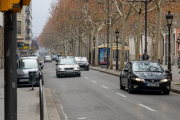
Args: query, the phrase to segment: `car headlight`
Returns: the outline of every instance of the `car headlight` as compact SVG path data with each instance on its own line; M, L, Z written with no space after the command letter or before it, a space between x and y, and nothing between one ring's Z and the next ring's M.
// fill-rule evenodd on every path
M146 81L144 79L136 78L134 78L134 80L139 81Z
M161 82L167 82L169 80L167 79L162 79Z
M78 70L80 69L80 67L76 67L73 69Z
M89 65L89 63L85 64L88 65Z
M59 68L59 70L64 70L64 68Z

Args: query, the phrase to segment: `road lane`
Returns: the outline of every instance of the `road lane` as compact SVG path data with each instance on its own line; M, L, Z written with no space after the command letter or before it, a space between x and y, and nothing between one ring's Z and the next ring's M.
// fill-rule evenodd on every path
M168 119L175 120L179 120L180 116L179 113L180 107L179 103L180 97L179 95L172 94L168 95L150 94L129 94L125 91L119 90L119 79L118 77L99 72L91 70L89 71L82 71L82 77L68 77L56 78L55 73L55 62L51 63L45 63L44 73L45 81L45 87L50 88L55 91L53 93L55 96L56 94L59 99L69 120L83 119L90 120L137 120L153 120L151 119L158 120L164 120ZM64 118L62 114L61 119L65 120L65 116ZM150 109L154 110L156 111L151 111Z

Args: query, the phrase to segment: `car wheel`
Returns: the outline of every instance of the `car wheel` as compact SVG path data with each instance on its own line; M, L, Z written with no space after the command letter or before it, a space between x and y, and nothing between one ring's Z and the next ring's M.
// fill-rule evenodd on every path
M89 71L89 69L85 69L88 71Z
M169 95L170 91L170 90L163 92L164 95Z
M125 90L125 88L126 87L122 86L122 82L120 77L120 88L121 90Z
M81 77L81 74L78 74L79 77Z
M59 76L56 71L56 77L59 78Z
M133 89L131 84L132 83L128 82L128 93L131 93L129 94L133 93Z

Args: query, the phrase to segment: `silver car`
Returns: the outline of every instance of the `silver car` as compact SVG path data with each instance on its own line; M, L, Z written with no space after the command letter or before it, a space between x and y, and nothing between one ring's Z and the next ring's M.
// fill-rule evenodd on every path
M77 63L74 58L68 58L64 59L60 59L58 63L55 65L57 65L56 70L56 75L57 77L64 76L75 76L76 75L81 76L81 73L79 65Z
M37 59L31 58L24 58L22 59L18 59L17 62L17 82L18 86L31 85L29 82L29 72L32 71L36 71L36 81L35 85L39 85L39 81L41 78L44 85L43 70L42 72L43 66L44 65L40 65Z
M52 62L52 60L51 56L45 56L44 59L44 63L47 62Z

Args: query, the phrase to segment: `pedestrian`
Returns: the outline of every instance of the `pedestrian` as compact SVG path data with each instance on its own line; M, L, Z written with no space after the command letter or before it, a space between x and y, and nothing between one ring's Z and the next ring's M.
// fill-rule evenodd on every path
M145 60L145 55L143 53L142 60ZM149 55L147 55L147 61L149 59Z

